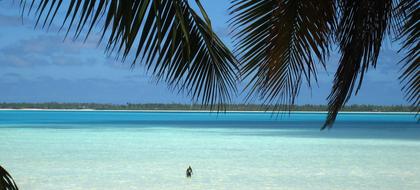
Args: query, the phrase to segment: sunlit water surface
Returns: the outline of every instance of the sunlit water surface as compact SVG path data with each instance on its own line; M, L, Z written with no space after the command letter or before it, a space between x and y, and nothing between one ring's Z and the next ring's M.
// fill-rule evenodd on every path
M413 190L420 189L420 125L413 114L341 114L333 130L319 131L326 114L314 113L295 113L279 116L263 113L228 113L224 114L194 113L99 112L8 111L0 111L0 164L9 170L22 190L93 189L103 190L120 189L146 189L150 190L193 189L285 189L289 190L298 189L341 190L350 189ZM194 173L191 179L185 178L185 171L188 165L192 166Z

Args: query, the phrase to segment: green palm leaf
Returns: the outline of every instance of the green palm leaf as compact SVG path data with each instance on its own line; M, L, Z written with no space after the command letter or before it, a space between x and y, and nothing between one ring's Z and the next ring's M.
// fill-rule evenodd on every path
M402 40L403 44L400 51L406 50L406 55L401 61L403 65L402 69L403 71L400 77L403 86L402 90L405 92L405 96L408 101L412 103L413 107L418 114L420 111L420 56L420 22L419 24L420 16L420 2L415 0L402 0L396 10L398 14L400 23L402 23L402 27L398 31L398 39Z
M365 73L368 69L370 65L376 66L382 42L391 20L392 10L392 0L368 0L364 1L342 0L339 2L340 18L336 33L336 35L341 55L338 68L336 72L332 91L328 98L329 102L329 111L328 116L323 128L331 127L335 120L338 112L351 96L355 86L356 92L360 89L363 79Z
M248 86L251 92L249 97L256 95L262 99L266 105L275 105L274 110L279 105L293 105L300 88L303 76L310 86L311 80L311 76L316 79L316 67L315 63L318 61L323 64L329 52L329 44L332 31L335 25L334 21L335 13L334 1L315 1L297 0L293 1L279 0L262 0L258 1L248 0L234 0L231 9L233 17L231 22L234 32L234 37L237 42L236 47L236 51L240 56L240 60L242 63L241 72L244 78L251 77L251 82Z
M102 27L101 41L106 41L106 52L121 55L123 61L130 55L134 55L133 64L141 63L159 79L165 81L175 89L185 92L194 97L195 101L199 101L206 105L216 105L220 108L231 99L231 94L236 92L237 68L237 61L230 51L212 30L210 20L200 2L196 0L196 4L200 7L201 16L192 9L187 0L135 0L131 1L121 0L71 0L65 3L60 0L33 0L29 2L22 0L22 7L30 6L22 11L37 16L37 25L48 28L56 17L56 13L61 9L66 11L62 25L62 29L67 28L66 36L73 33L73 40L84 34L86 39L97 26Z
M18 188L16 184L10 174L1 166L0 167L0 189L3 190L18 190Z

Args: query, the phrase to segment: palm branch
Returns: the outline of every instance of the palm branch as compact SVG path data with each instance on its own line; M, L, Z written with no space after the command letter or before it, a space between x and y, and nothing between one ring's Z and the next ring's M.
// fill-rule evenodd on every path
M232 0L231 12L233 16L231 23L234 33L236 51L242 64L241 75L250 76L252 80L249 84L251 95L257 95L270 106L282 104L293 105L300 88L303 76L310 87L311 80L316 80L316 64L320 63L325 68L325 60L329 54L329 49L333 43L337 45L341 56L331 92L328 98L329 102L328 115L325 123L322 129L331 127L334 122L339 111L346 103L355 91L357 93L361 86L365 74L369 67L376 67L381 46L384 38L393 31L404 40L403 49L411 48L404 59L404 71L401 77L407 99L413 103L414 107L418 110L420 98L419 59L418 35L419 3L414 0L403 0L399 1L391 0L346 0L310 1L296 0L292 1L284 0Z
M251 77L251 82L248 86L250 89L250 96L254 94L265 100L265 105L275 105L274 110L279 105L293 105L304 76L310 87L311 75L316 79L316 62L325 63L325 59L329 52L329 45L331 37L331 32L335 26L334 20L335 12L333 1L323 1L319 0L313 1L298 0L292 1L283 1L263 0L259 1L247 0L234 0L231 8L231 12L234 16L232 20L232 25L234 33L234 37L237 42L235 51L239 54L242 66L241 73L244 77Z
M341 55L338 68L336 72L332 91L328 98L329 102L329 114L323 128L331 127L335 120L338 112L349 99L355 87L356 87L355 93L356 95L361 86L364 76L370 65L376 67L377 61L384 36L389 28L392 12L392 0L368 0L364 1L342 0L338 2L339 16L339 23L335 32L337 41Z
M18 188L16 184L10 174L1 166L0 167L0 189L3 190L18 190Z
M397 22L400 23L401 27L397 28L397 38L403 41L400 51L406 51L406 55L401 61L402 65L403 63L402 69L403 71L400 77L400 79L403 85L402 90L404 91L407 101L411 102L413 106L415 112L420 113L420 56L420 40L419 42L420 34L420 22L419 24L420 16L420 2L415 0L402 0L397 8Z
M88 38L92 30L98 27L102 28L100 41L106 41L106 52L121 55L124 61L128 55L134 55L132 66L140 62L160 80L166 81L174 89L183 91L192 96L195 100L211 107L215 105L220 108L231 100L231 94L236 92L237 70L237 61L231 52L212 30L211 23L200 1L196 0L196 5L201 9L199 14L190 6L188 0L131 0L71 0L67 2L60 0L21 0L22 13L36 15L36 25L43 28L51 26L60 10L65 10L65 14L61 29L67 28L66 37L71 33L74 39L84 35L84 39Z

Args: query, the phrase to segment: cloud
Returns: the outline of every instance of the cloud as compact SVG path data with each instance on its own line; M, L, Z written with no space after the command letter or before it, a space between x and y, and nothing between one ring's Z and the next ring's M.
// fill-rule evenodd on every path
M98 78L96 77L80 79L57 79L46 75L30 79L23 77L12 81L4 79L11 77L4 75L0 75L0 102L49 102L53 101L60 102L89 102L112 103L125 103L129 102L134 103L143 102L164 102L168 103L175 102L189 102L188 98L177 94L169 90L164 86L159 86L146 82L118 79ZM12 72L10 76L14 75Z
M16 9L14 14L9 15L1 13L0 14L0 25L4 28L17 28L35 31L40 31L43 23L41 23L35 28L37 29L34 28L36 21L35 22L35 17L29 17L25 15L21 15L18 9ZM45 27L43 30L50 32L58 32L60 28L61 27L54 22L48 27ZM2 9L0 9L0 11L5 11Z
M15 43L4 46L0 48L0 64L3 66L11 66L22 67L35 66L58 65L66 66L73 65L89 65L97 63L96 57L104 55L91 43L73 42L64 42L60 36L41 35L34 38L20 40Z
M3 82L14 82L22 80L23 78L20 74L16 73L4 73L6 74L2 74L1 77L0 77Z
M21 17L17 16L12 16L0 14L0 22L2 26L2 27L13 26L13 27L18 26L22 26L22 21Z

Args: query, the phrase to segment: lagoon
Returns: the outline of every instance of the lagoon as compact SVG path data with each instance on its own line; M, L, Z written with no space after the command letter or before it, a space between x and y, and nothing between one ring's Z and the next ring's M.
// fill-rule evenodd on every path
M125 112L103 111L12 111L0 111L0 164L10 172L21 189L39 190L52 189L213 189L391 189L420 189L420 126L414 114L406 113L341 113L337 122L331 130L319 131L326 116L326 113L296 112L278 115L269 113L247 112L209 113L205 112ZM189 164L193 167L194 174L191 179L185 178L185 171Z

